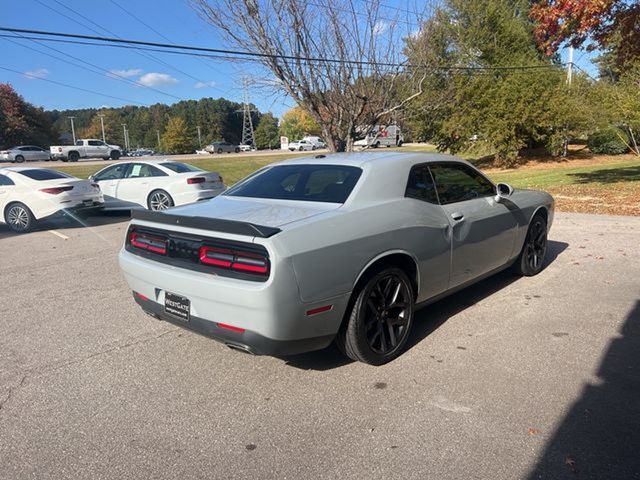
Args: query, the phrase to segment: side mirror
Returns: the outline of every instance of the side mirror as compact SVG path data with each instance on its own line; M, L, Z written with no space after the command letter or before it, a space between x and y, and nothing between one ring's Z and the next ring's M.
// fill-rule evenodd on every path
M505 183L498 183L496 187L496 192L495 201L498 203L500 203L505 199L511 196L514 190L511 186Z

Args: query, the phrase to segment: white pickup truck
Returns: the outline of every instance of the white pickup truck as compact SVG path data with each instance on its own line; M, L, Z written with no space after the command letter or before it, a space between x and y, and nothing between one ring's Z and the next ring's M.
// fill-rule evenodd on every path
M58 160L76 162L81 158L101 158L105 160L111 159L116 160L120 158L121 154L121 147L114 145L110 145L100 140L92 139L78 139L73 146L51 146L50 149L51 156L54 160Z

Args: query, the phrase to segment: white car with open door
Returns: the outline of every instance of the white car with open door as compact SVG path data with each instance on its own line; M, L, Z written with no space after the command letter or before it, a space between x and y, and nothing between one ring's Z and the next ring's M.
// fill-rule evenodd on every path
M162 210L177 205L182 205L213 198L225 190L222 177L216 172L207 172L186 163L166 161L140 161L120 162L109 166L99 171L89 178L93 181L98 183L105 197L105 210L116 210L138 208L146 208L152 210Z
M23 233L30 231L38 221L60 214L85 215L102 209L104 202L103 196L98 185L92 181L80 179L55 170L40 168L17 167L0 168L0 223L6 223L14 232Z

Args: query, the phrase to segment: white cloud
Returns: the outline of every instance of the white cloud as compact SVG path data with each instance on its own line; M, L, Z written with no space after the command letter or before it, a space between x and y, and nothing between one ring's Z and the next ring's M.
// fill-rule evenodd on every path
M47 69L43 68L39 68L39 69L24 72L25 77L29 79L39 79L46 78L49 74L50 73Z
M373 27L373 35L380 35L387 31L389 27L390 26L388 22L382 20L378 20Z
M167 74L163 73L150 72L141 76L138 81L141 85L154 87L157 86L161 86L174 85L178 83L178 80L171 76Z
M214 81L212 81L204 82L199 81L194 84L194 87L198 89L207 88L212 88L216 86L216 82Z
M117 69L109 70L109 73L115 76L128 78L136 76L141 74L144 71L141 69L134 68L130 69L126 69L120 70Z

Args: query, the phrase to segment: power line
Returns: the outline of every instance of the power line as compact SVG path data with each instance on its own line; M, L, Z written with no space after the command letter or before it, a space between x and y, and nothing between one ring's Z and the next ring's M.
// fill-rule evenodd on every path
M146 58L159 63L196 81L202 82L204 81L148 53L138 52L138 54ZM53 0L59 5L75 14L79 17L86 20L100 29L115 37L120 38L118 35L106 28L98 24L81 13L57 0ZM46 4L40 0L35 0L35 1L58 14L68 19L77 24L79 23L90 30L101 36L100 32L88 25L84 24L73 18Z
M105 72L109 78L119 81L148 89L177 100L180 101L182 98L163 91L154 87L143 84L138 81L132 80L121 75L103 68L88 61L74 56L49 46L45 45L37 40L24 37L20 34L20 38L24 38L29 40L44 47L81 62L80 64L71 61L65 58L50 54L41 50L13 41L4 36L3 36L5 40L41 54L45 55L76 67L101 76L101 78ZM93 68L89 68L85 65L88 65Z
M555 68L561 68L566 64L522 65L492 66L463 66L457 65L435 66L423 66L404 63L380 62L361 60L351 60L317 57L309 57L281 54L268 54L259 52L224 49L154 42L107 37L37 30L0 27L0 31L5 31L15 33L23 33L36 35L91 40L97 41L109 46L116 44L131 46L143 46L156 47L174 50L163 50L162 53L171 53L177 50L196 52L209 52L225 56L231 55L244 59L252 57L313 62L322 62L340 64L347 64L382 67L398 67L415 69L424 68L435 70L486 71L527 70ZM50 39L40 38L45 41Z
M137 101L115 96L110 95L92 90L79 87L60 82L23 72L0 66L0 69L20 75L23 75L29 78L43 81L57 85L101 96L122 101L126 102L130 104L136 104L146 106L142 103Z

